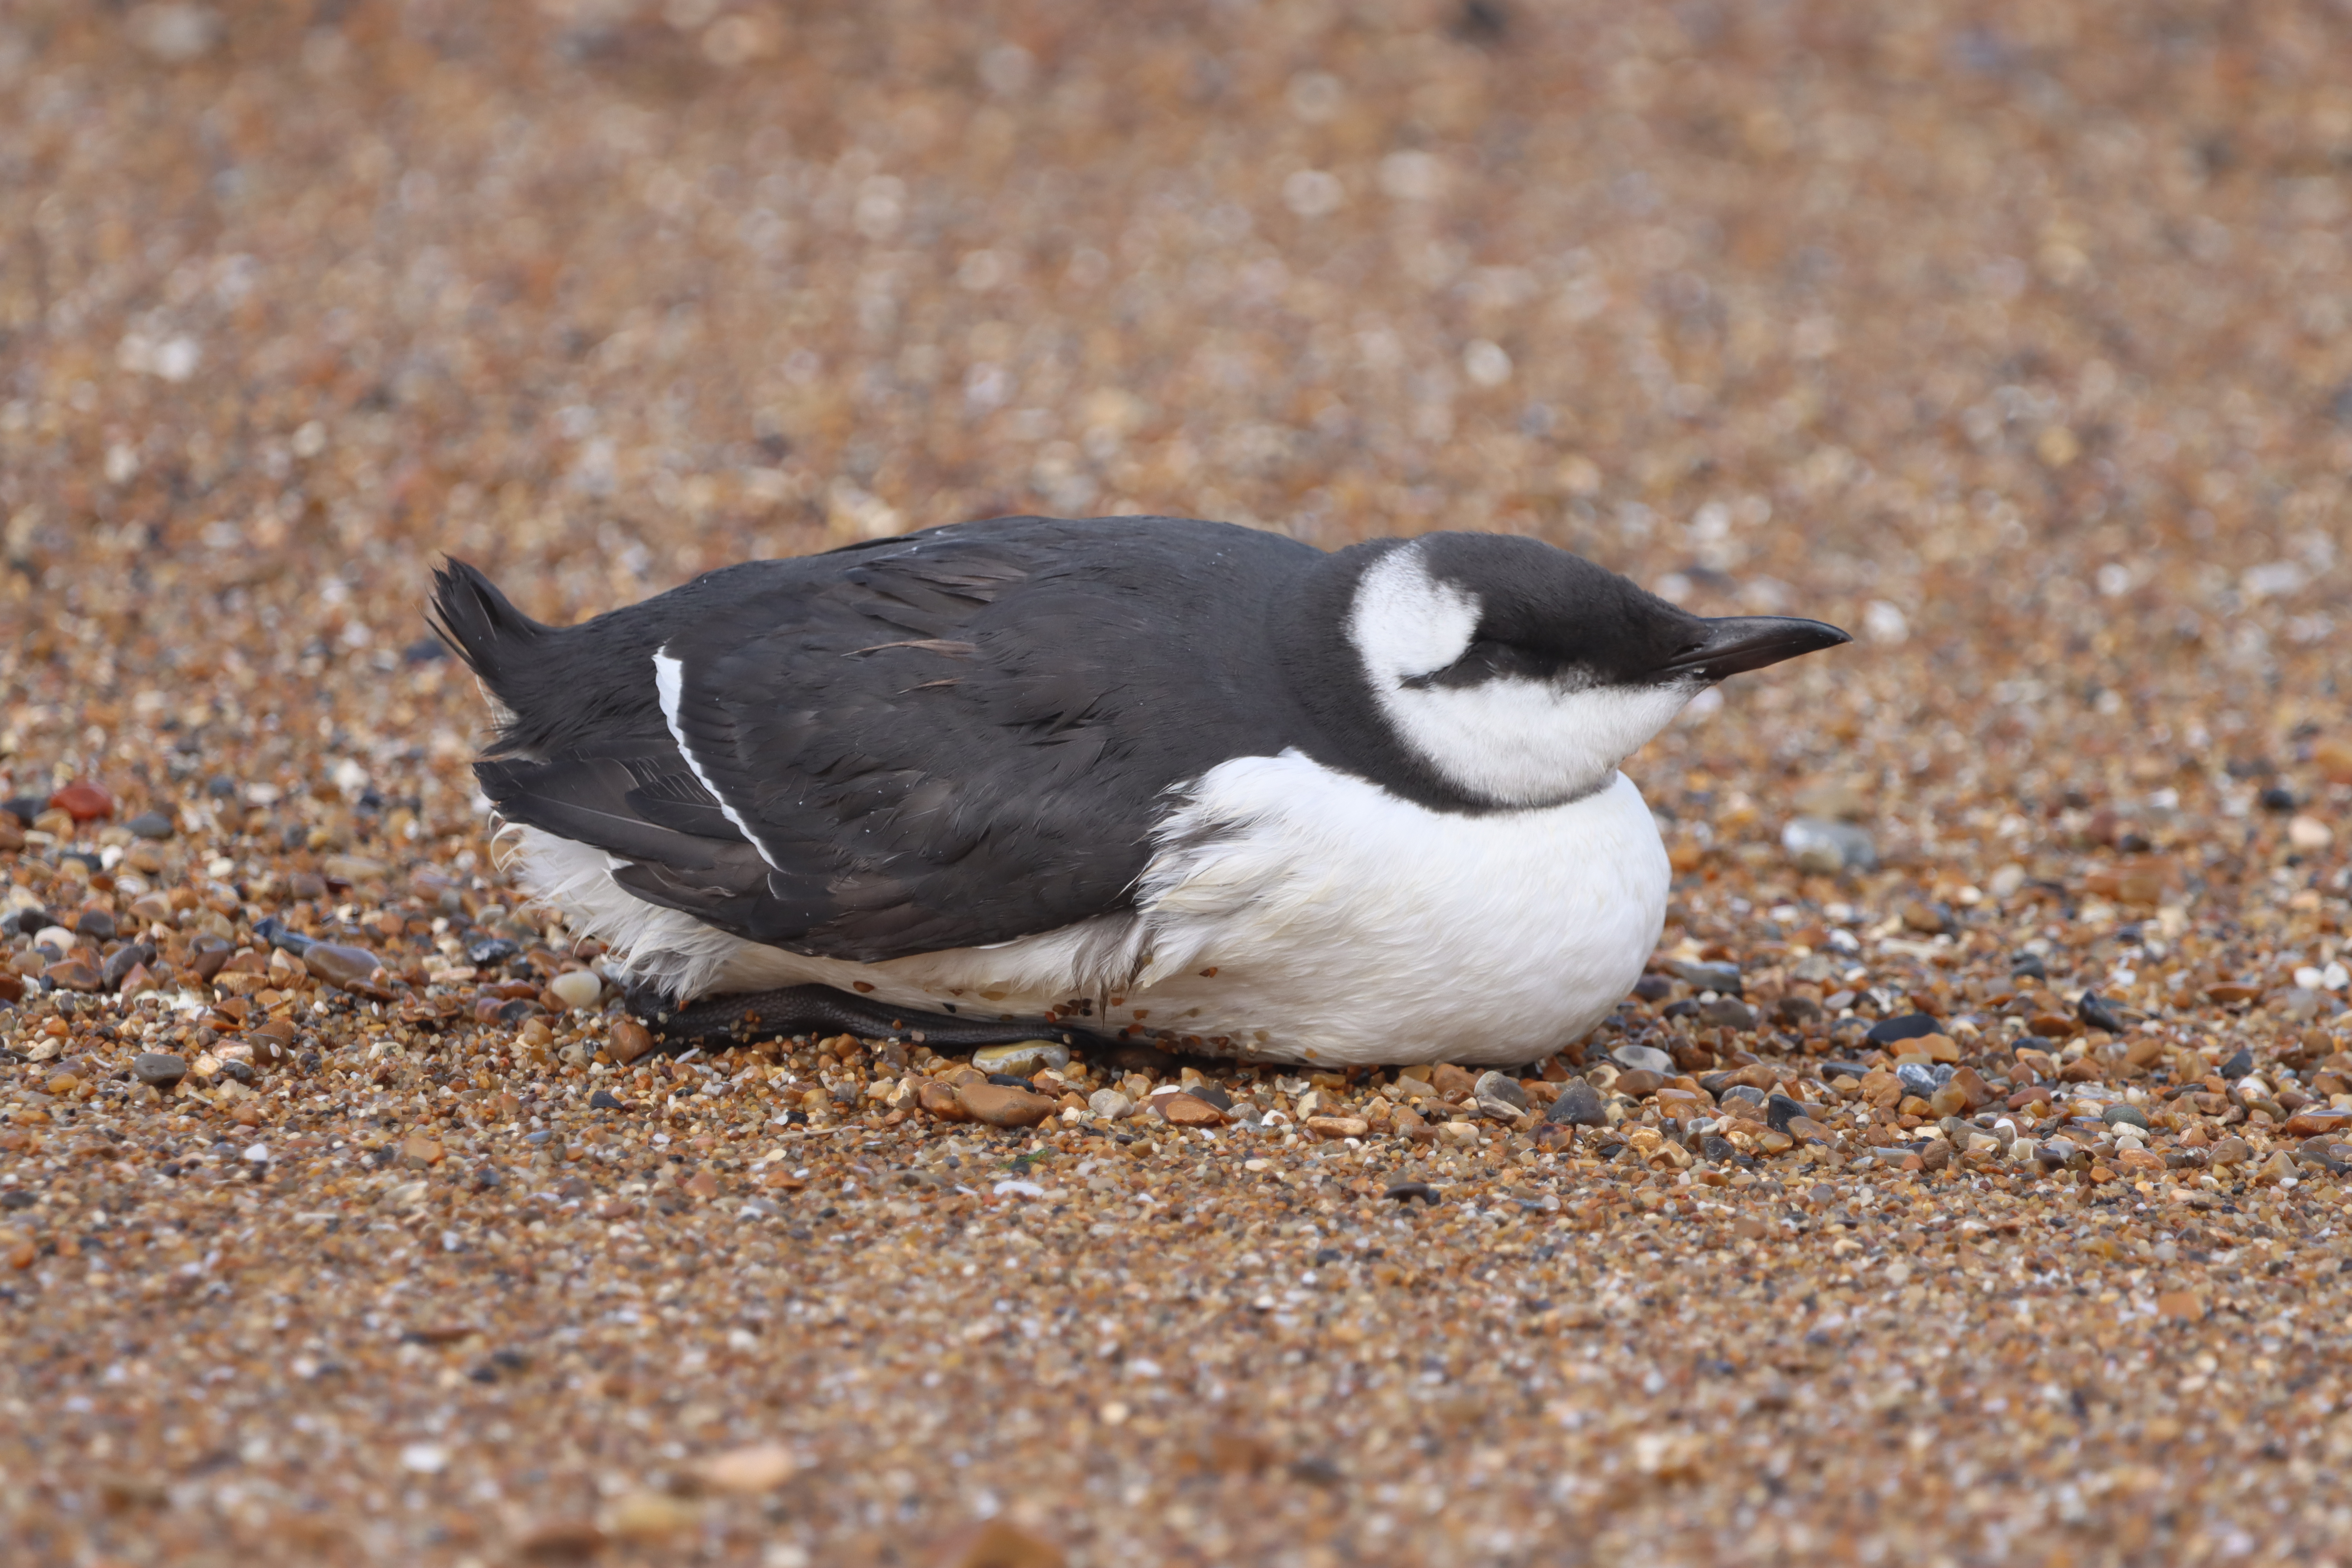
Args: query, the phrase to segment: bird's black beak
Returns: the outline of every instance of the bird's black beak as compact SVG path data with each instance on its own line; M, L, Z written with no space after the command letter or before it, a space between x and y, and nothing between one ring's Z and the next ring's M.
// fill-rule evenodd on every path
M1706 619L1696 622L1697 637L1655 672L1660 679L1697 678L1711 682L1852 641L1850 635L1825 623L1793 617L1752 616Z

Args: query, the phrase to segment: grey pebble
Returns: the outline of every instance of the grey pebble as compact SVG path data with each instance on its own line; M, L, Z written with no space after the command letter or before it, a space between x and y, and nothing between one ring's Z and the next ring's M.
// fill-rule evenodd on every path
M1790 820L1781 833L1782 847L1800 868L1818 874L1832 874L1844 869L1870 870L1878 864L1874 844L1868 831L1851 824L1821 817L1801 816Z
M1669 967L1675 975L1697 989L1714 991L1725 995L1738 995L1742 990L1741 973L1736 965L1726 963L1696 962L1675 962Z
M1473 1093L1479 1109L1489 1117L1503 1121L1514 1121L1529 1109L1526 1093L1517 1080L1501 1072L1490 1070L1481 1075L1474 1083Z
M1678 1071L1672 1057L1664 1051L1656 1047L1630 1044L1617 1047L1610 1053L1611 1058L1622 1067L1631 1070L1650 1070L1670 1078Z
M1719 995L1716 1000L1701 1004L1696 1016L1700 1022L1710 1026L1726 1027L1743 1031L1754 1028L1758 1021L1757 1012L1742 1001L1728 995Z
M144 1052L134 1055L131 1064L131 1074L141 1081L161 1089L174 1087L187 1075L188 1064L184 1058L174 1054Z
M169 816L156 811L147 811L132 817L123 826L137 837L152 840L169 839L173 837L175 830L174 823Z
M1607 1119L1601 1097L1590 1082L1575 1079L1568 1084L1548 1110L1545 1120L1557 1124L1598 1127L1606 1125Z
M2145 1114L2136 1107L2119 1103L2106 1106L2101 1110L2101 1120L2110 1126L2128 1125L2146 1131L2150 1125Z

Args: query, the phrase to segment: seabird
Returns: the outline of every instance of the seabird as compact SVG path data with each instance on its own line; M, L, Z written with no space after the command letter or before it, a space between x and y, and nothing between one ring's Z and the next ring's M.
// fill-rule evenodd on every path
M754 1026L767 1035L844 1031L966 1047L1060 1032L1267 1062L1524 1064L1574 1043L1629 993L1661 933L1671 871L1653 816L1618 765L1709 683L1850 640L1835 626L1792 617L1700 618L1570 552L1526 537L1445 531L1325 552L1279 535L1211 521L1017 517L956 524L799 558L740 563L567 628L526 617L477 569L453 559L436 575L435 624L503 711L476 773L500 822L499 847L526 890L601 940L677 1043Z

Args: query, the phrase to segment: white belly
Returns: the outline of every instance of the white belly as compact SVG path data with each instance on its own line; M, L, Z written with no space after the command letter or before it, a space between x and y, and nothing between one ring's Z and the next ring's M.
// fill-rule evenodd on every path
M1143 877L1139 910L993 947L959 949L866 965L760 947L633 899L610 881L602 853L531 829L520 830L525 886L625 953L627 972L688 995L816 982L866 993L884 1004L982 1017L1055 1017L1107 1034L1131 1030L1207 1054L1323 1064L1532 1061L1577 1040L1611 1010L1638 978L1661 931L1671 872L1650 811L1622 773L1598 793L1567 805L1474 816L1432 812L1295 753L1230 761L1208 773L1156 836L1164 847Z

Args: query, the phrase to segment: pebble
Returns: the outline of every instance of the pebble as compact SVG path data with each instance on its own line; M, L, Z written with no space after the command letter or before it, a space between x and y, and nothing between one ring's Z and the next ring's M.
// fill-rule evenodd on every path
M1792 1121L1806 1116L1809 1107L1804 1103L1783 1094L1774 1093L1766 1101L1767 1121L1769 1127L1776 1131L1787 1132Z
M1529 1109L1527 1093L1516 1079L1500 1071L1486 1071L1474 1083L1473 1095L1480 1110L1488 1116L1503 1121L1515 1121Z
M2085 1026L2106 1031L2111 1034L2121 1035L2128 1032L2129 1025L2116 1010L2115 1005L2094 991L2086 990L2077 1003L2077 1016Z
M1696 1016L1700 1023L1708 1026L1745 1031L1755 1029L1759 1016L1754 1008L1735 997L1726 995L1700 1005Z
M1675 962L1668 966L1671 973L1697 990L1711 990L1725 995L1738 995L1742 990L1742 975L1738 967L1731 963L1702 962Z
M1563 1125L1601 1127L1608 1124L1604 1105L1600 1094L1591 1084L1582 1079L1575 1079L1567 1084L1547 1110L1545 1120L1549 1122Z
M608 1052L619 1065L626 1066L634 1063L652 1050L655 1043L650 1031L645 1025L633 1018L622 1017L614 1020L608 1031Z
M1370 1131L1370 1123L1362 1118L1341 1116L1314 1116L1306 1119L1302 1124L1309 1131L1328 1139L1364 1138Z
M976 1049L971 1058L973 1066L987 1073L1002 1073L1026 1079L1044 1070L1059 1072L1067 1068L1072 1058L1068 1047L1057 1042L1040 1038Z
M1171 1124L1181 1127L1213 1128L1223 1124L1225 1114L1213 1105L1189 1093L1154 1097L1151 1107L1160 1118Z
M134 837L148 840L167 840L175 836L176 826L172 816L163 812L151 810L141 813L130 818L124 826Z
M602 997L604 987L602 978L591 971L574 970L560 973L549 982L547 988L566 1009L582 1011L593 1008Z
M378 957L367 949L338 943L315 942L302 955L300 960L310 975L327 984L374 1000L389 1000L393 994L386 984L384 972Z
M1939 1022L1930 1015L1914 1012L1881 1019L1865 1031L1864 1038L1872 1044L1885 1046L1932 1036L1940 1033Z
M987 1125L1003 1128L1025 1128L1039 1125L1060 1108L1055 1100L1028 1089L982 1082L961 1085L953 1091L959 1103L971 1119ZM1213 1109L1202 1104L1201 1110L1213 1118L1216 1114Z
M2126 1103L2117 1103L2105 1106L2100 1113L2100 1119L2111 1127L2127 1126L2144 1131L2148 1130L2150 1125L2147 1117L2138 1108Z
M1822 875L1834 875L1845 870L1864 871L1875 868L1878 856L1871 834L1854 824L1822 817L1799 816L1786 823L1781 834L1781 847L1801 869Z
M1666 1052L1653 1047L1629 1044L1615 1048L1610 1052L1610 1059L1629 1069L1653 1071L1662 1078L1673 1076L1677 1070L1674 1058Z
M78 781L58 789L49 797L48 806L64 811L78 824L111 816L116 809L116 801L110 793L96 784L87 781Z
M131 1077L144 1084L152 1084L157 1089L170 1089L188 1075L188 1060L167 1051L142 1051L131 1058Z
M702 1461L698 1471L704 1484L716 1491L755 1497L774 1490L797 1473L799 1467L791 1451L775 1443L761 1443L732 1449Z
M1093 1091L1087 1100L1090 1113L1103 1120L1114 1121L1124 1120L1135 1113L1135 1104L1129 1097L1118 1089L1107 1088Z

